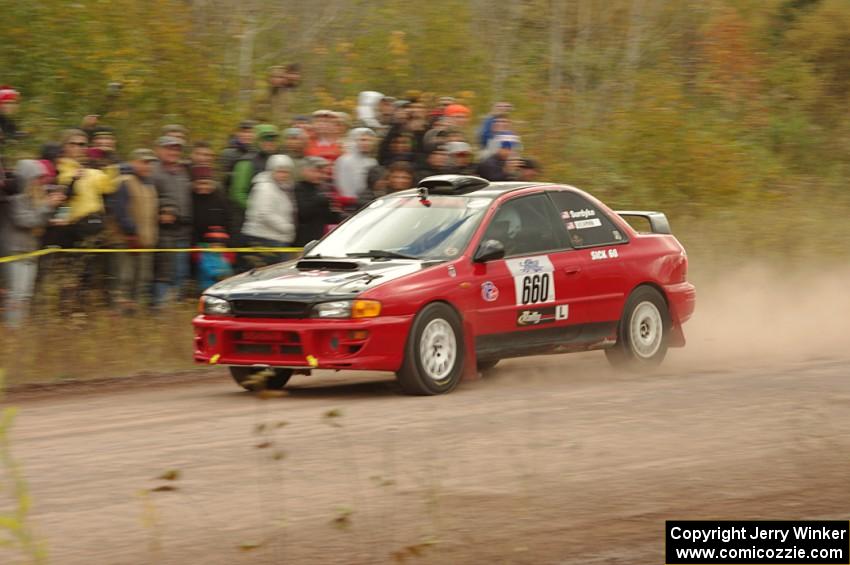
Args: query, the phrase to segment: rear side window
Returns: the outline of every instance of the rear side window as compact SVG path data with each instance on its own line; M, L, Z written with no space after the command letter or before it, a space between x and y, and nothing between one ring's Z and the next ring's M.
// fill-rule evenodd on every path
M553 191L549 193L557 209L561 219L569 235L572 246L577 248L616 244L625 242L627 237L602 211L581 195L570 191Z

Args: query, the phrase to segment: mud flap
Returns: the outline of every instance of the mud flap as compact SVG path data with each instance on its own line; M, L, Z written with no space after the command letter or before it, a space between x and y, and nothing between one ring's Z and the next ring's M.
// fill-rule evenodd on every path
M678 348L686 346L686 340L684 335L683 330L681 325L673 325L670 330L668 341L668 346L674 348Z

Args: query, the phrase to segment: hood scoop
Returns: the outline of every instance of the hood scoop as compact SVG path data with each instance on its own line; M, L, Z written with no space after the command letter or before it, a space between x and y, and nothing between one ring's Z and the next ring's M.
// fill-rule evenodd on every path
M316 259L311 259L298 261L295 266L298 270L312 270L335 271L353 271L359 269L359 264L351 261L339 261Z

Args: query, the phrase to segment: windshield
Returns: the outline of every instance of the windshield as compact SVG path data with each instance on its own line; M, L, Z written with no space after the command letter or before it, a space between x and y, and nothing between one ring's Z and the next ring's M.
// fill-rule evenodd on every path
M491 199L456 196L433 196L429 198L431 205L427 206L415 195L383 198L375 201L332 232L311 251L306 257L342 257L358 255L378 257L382 251L384 257L392 254L403 255L421 259L452 259L464 250L490 203Z

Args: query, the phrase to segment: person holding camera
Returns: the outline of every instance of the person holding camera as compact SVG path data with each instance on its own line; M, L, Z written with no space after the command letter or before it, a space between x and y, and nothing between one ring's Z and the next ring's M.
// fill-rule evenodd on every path
M28 253L37 250L40 245L40 239L46 228L52 224L60 224L66 220L54 219L55 210L67 199L63 187L46 185L49 175L43 164L35 160L20 160L16 166L15 174L22 191L8 199L8 221L1 226L0 238L7 244L9 253L13 255ZM5 264L9 286L9 291L5 308L4 321L9 328L17 328L26 317L35 284L38 265L37 258L25 258Z

